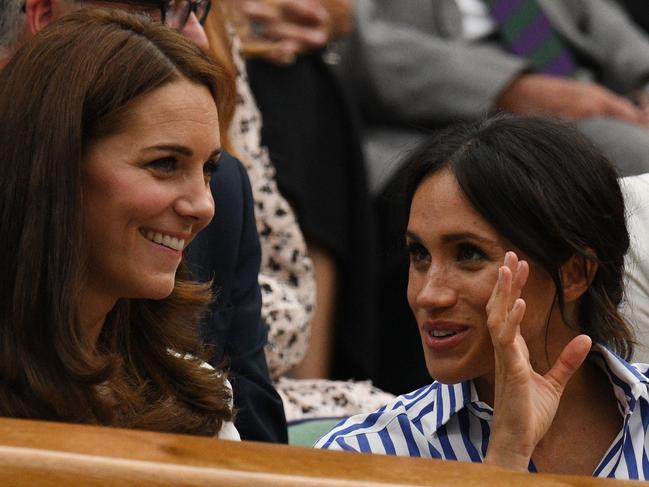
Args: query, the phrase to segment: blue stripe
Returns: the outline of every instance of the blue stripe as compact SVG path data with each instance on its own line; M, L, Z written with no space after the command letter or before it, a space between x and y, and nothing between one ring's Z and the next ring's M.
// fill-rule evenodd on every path
M633 449L633 443L629 438L629 442L625 442L623 451L625 460L627 465L628 478L638 480L638 472L637 465L635 457L635 453Z
M434 448L432 444L429 441L428 445L429 447L429 451L431 458L436 459L442 459L442 456L438 450Z
M419 413L413 420L413 422L417 423L421 423L421 418L432 411L434 407L434 403L429 403L427 406L422 409Z
M378 432L379 438L380 438L386 453L392 455L397 455L395 450L394 445L388 431L385 429L383 429Z
M641 416L644 434L644 438L646 438L649 425L649 408L647 402L644 397L639 400L640 410L640 414ZM642 457L642 461L643 479L649 479L649 459L646 450L643 446Z
M431 390L436 389L439 383L435 382L434 382L426 386L425 386L410 393L402 395L403 398L408 400L413 399L420 395L422 396L426 396Z
M411 424L406 416L400 415L398 419L399 424L408 448L408 452L409 456L414 457L421 457L421 454L415 440L410 428Z
M453 450L447 435L446 426L442 426L438 429L437 434L440 442L444 453L444 459L451 460L458 460Z
M487 453L490 435L490 426L488 422L480 418L479 417L479 422L481 426L482 438L481 447L482 457L485 458Z
M376 413L369 414L363 422L359 424L355 424L341 430L332 432L327 442L323 444L321 448L326 449L339 437L358 430L364 428L368 428L374 425L383 414L379 412L374 412Z
M623 440L624 434L620 439L611 449L601 462L595 471L593 476L598 477L601 473L618 453L621 447ZM619 458L616 465L609 474L609 477L611 477L617 467L617 464L619 464Z
M625 382L618 377L618 376L611 372L610 376L612 383L622 389L624 393L627 398L631 398L632 396L631 391L631 387Z
M443 420L444 411L443 394L443 388L439 387L437 391L435 406L437 409L437 420L436 429L438 429L442 426Z
M393 411L397 409L402 408L404 405L402 401L398 401L395 403L393 403L390 409Z
M481 458L475 446L471 443L470 430L470 423L468 410L465 408L458 413L458 417L459 421L460 431L464 445L469 456L472 462L481 462Z
M648 381L647 377L640 373L635 367L619 357L615 353L614 355L615 357L620 364L624 366L627 370L633 374L635 378L639 380L641 382L645 383Z
M366 434L362 433L356 437L359 444L359 451L367 453L371 453L371 448Z
M448 391L449 391L450 404L449 409L450 413L453 414L456 412L456 402L455 391L453 387L449 387Z
M343 438L336 438L336 443L340 446L342 450L356 452L357 450L345 442Z
M483 408L479 406L475 403L472 403L471 406L478 412L484 413L493 414L493 410L491 408L487 407L488 408Z
M463 404L465 405L468 404L471 400L471 385L470 381L466 381L462 383Z

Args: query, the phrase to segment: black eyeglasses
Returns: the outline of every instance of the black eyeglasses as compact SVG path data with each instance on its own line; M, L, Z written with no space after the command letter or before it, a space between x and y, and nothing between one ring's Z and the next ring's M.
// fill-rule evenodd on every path
M175 29L180 30L185 26L192 12L193 12L201 25L204 23L211 7L211 0L163 0L162 15L162 22Z
M93 3L97 5L121 5L129 10L138 11L146 14L155 20L159 20L163 23L177 30L182 30L186 24L191 14L194 13L201 25L205 22L211 7L212 0L96 0L94 1L85 1L86 5ZM25 2L22 5L23 13L25 10Z

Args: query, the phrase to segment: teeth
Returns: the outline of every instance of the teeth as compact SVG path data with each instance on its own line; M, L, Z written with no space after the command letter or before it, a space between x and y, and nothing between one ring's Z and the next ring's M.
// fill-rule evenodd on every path
M451 336L457 334L457 332L456 331L446 330L431 330L430 334L435 337L444 337Z
M184 245L185 243L184 239L180 239L168 235L164 235L159 232L155 233L149 230L145 236L149 240L174 250L181 251L184 249Z

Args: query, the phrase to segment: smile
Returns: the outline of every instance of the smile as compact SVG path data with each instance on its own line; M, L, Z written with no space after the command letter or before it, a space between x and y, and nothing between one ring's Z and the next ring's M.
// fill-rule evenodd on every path
M452 350L461 343L469 334L471 328L461 323L441 321L424 323L422 330L422 337L424 345L428 348L437 352L448 352Z
M434 329L429 332L433 337L438 337L438 338L451 336L455 335L459 332L458 331Z
M175 237L158 232L148 231L146 233L142 231L143 236L147 239L155 243L173 250L180 251L184 250L185 243L185 239L179 239Z

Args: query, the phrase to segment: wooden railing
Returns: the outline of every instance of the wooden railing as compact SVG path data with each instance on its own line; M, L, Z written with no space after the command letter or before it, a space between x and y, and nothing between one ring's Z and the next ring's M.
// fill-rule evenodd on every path
M519 473L477 464L325 451L251 442L233 442L186 436L77 425L8 419L0 420L0 485L45 485L120 486L131 485L154 486L192 486L197 485L230 486L329 486L338 487L380 485L387 486L495 486L557 487L578 486L609 487L638 486L638 482L618 481L585 477Z

